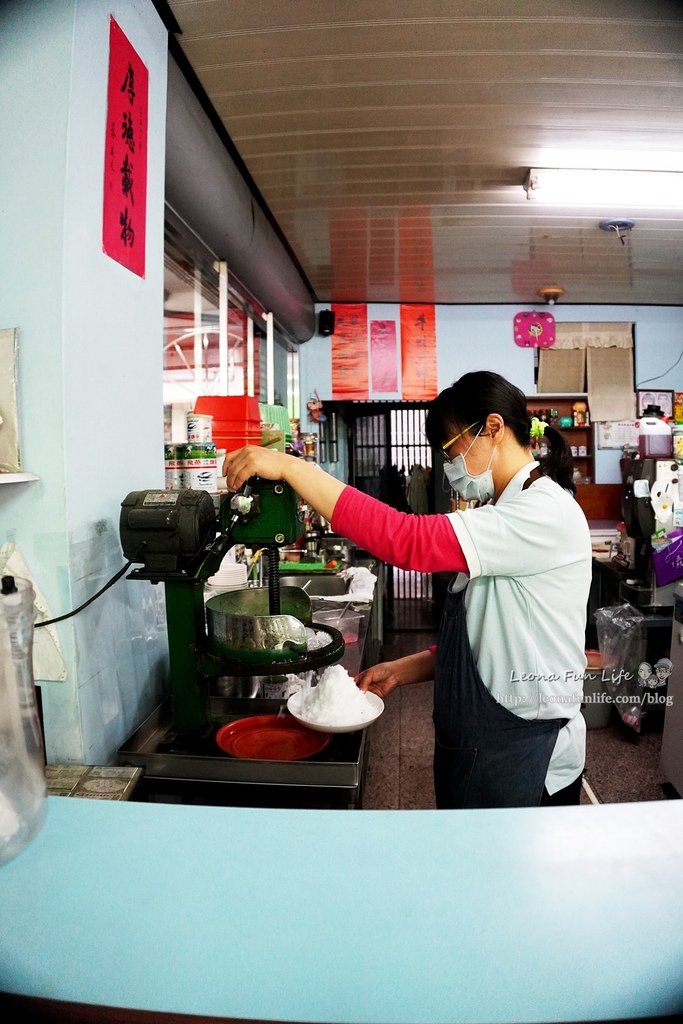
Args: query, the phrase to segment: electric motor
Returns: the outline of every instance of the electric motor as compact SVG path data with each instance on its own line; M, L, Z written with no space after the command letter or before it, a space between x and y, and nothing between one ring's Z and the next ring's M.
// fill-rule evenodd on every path
M217 514L211 493L201 490L184 489L175 491L147 490L130 492L122 503L120 519L120 539L125 557L131 561L144 564L148 570L177 572L189 567L215 537L217 530Z

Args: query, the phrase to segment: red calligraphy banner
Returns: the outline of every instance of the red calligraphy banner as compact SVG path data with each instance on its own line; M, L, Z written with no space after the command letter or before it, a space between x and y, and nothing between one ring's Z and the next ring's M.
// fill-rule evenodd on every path
M370 324L371 370L372 391L383 393L394 392L398 391L397 369L396 325L394 321L374 320Z
M431 400L436 396L437 388L436 355L435 307L431 305L410 304L406 305L401 304L400 310L402 365L402 395L404 400Z
M148 100L148 70L114 19L110 17L108 92L104 171L103 224L103 252L142 278L145 273L147 172Z
M332 399L368 399L368 333L367 306L363 304L332 304L331 308L335 318L335 328L332 337Z

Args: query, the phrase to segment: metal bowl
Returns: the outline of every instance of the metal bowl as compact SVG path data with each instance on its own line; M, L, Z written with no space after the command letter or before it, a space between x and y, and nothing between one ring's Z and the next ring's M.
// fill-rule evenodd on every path
M307 648L306 622L311 621L311 603L304 591L295 587L282 587L280 591L280 614L270 615L268 588L252 588L247 590L226 592L211 598L206 603L208 646L211 653L229 659L256 664L264 662L290 661L293 656L306 654Z
M251 699L260 696L261 690L261 677L257 675L249 676L234 676L226 675L216 679L215 687L216 693L222 697L233 698L246 698Z

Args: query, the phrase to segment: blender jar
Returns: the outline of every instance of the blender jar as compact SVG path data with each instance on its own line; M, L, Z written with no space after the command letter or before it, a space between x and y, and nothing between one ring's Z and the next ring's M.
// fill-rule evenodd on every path
M34 614L34 591L29 581L3 575L0 587L0 864L5 863L21 851L39 831L43 824L47 808L44 751L35 695L32 661Z

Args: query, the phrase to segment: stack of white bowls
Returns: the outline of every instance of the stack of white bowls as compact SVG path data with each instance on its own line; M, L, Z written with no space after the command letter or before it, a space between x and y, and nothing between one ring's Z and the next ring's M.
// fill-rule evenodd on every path
M206 581L204 589L205 600L219 593L240 589L247 586L247 565L243 563L237 563L224 559L217 572Z

